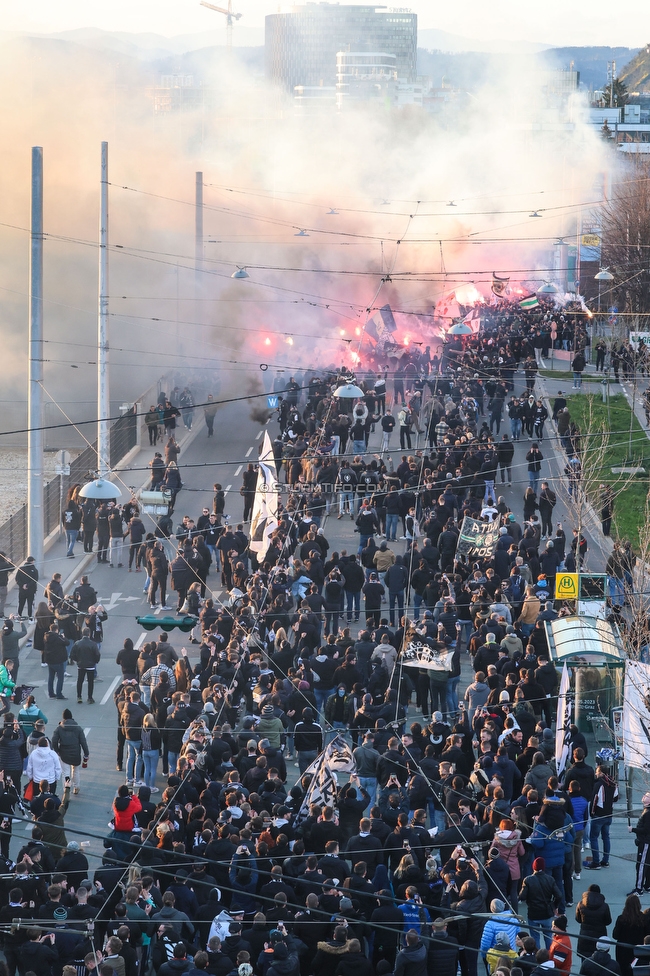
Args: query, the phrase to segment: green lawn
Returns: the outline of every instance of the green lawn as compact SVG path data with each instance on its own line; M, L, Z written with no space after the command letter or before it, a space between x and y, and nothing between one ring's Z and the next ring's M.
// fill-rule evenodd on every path
M585 431L591 426L595 436L588 441L595 445L598 440L598 432L604 430L609 431L609 438L602 465L602 481L613 486L616 493L613 536L631 541L634 546L639 544L639 527L645 523L646 513L646 501L650 484L648 475L632 477L612 475L611 469L631 461L650 472L650 442L635 415L633 417L632 438L630 451L630 418L632 413L624 394L611 395L608 404L603 404L601 396L592 394L568 396L567 401L572 419ZM623 484L616 485L617 479L623 479ZM597 510L598 498L592 500Z

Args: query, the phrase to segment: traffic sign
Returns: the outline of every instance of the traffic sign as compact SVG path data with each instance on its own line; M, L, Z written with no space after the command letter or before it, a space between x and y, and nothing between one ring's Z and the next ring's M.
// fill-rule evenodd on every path
M569 599L576 600L578 597L578 585L579 573L565 573L557 574L556 581L555 596L559 599Z
M278 405L278 395L267 395L267 409L276 409Z

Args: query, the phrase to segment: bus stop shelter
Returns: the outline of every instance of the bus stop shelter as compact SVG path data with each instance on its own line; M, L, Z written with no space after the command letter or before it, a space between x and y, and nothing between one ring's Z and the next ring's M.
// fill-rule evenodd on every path
M559 671L566 663L571 679L571 692L574 699L574 720L581 732L595 732L604 720L610 728L612 724L611 709L622 705L625 661L625 649L616 625L606 620L593 617L572 615L545 622L545 627L551 661Z

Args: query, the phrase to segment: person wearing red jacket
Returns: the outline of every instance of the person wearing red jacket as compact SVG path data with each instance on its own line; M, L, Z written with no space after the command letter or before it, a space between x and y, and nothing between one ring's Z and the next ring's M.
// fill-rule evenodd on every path
M117 796L113 803L114 823L116 831L131 833L135 825L135 815L141 811L142 807L140 799L136 796L131 794L127 785L123 784L118 789Z

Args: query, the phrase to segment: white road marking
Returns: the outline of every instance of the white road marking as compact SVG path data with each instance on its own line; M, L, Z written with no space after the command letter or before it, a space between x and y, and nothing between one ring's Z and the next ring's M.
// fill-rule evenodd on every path
M147 632L143 632L139 638L137 640L134 645L135 649L140 649L140 648L144 642L146 637L147 637Z
M240 464L235 471L234 474L237 478L241 472L243 467L243 465Z
M87 737L89 734L91 730L91 727L88 727L84 729L84 735Z
M257 440L261 439L264 434L264 430L261 430L256 437L256 441Z
M118 604L119 599L122 595L121 592L114 592L111 596L110 601L108 601L104 598L100 598L101 602L107 612L115 608Z
M245 457L249 457L251 454L253 450L253 446L251 446L248 450L245 455Z
M229 484L225 489L224 494L228 493L231 489L232 487L233 486Z
M100 703L102 705L106 704L113 693L117 685L121 679L121 675L117 675L113 680L109 686L102 699Z

